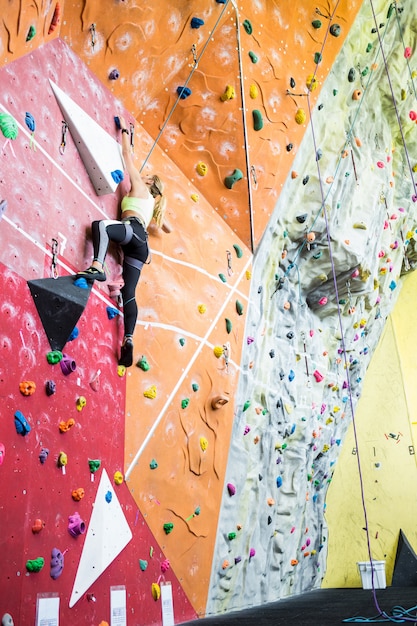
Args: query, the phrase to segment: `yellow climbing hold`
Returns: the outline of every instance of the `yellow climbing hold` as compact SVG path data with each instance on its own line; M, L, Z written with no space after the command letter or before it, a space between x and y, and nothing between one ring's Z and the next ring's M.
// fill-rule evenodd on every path
M122 378L123 377L125 376L126 372L126 367L123 365L118 365L117 372L118 376Z
M208 440L204 437L200 437L200 446L202 451L206 451L208 447Z
M250 270L246 270L245 275L246 279L249 280L250 280L252 276L252 272Z
M161 593L160 587L158 583L152 583L152 585L151 590L153 599L156 601L160 599Z
M224 351L223 347L221 346L215 346L213 350L214 354L217 357L215 358L219 358L223 355Z
M198 202L199 200L199 195L195 193L193 193L192 195L191 193L191 198L194 202Z
M228 85L227 86L224 93L220 98L223 101L230 100L236 97L234 86Z
M197 165L196 169L198 174L202 176L204 176L206 175L208 171L208 167L205 163L200 161Z
M207 308L205 304L199 304L198 306L198 310L200 314L204 314L206 312Z
M306 113L304 109L300 108L299 108L296 113L295 116L295 120L297 124L301 125L305 123L306 119Z
M143 395L146 397L150 399L155 399L157 395L157 389L155 385L153 385L144 391Z
M353 228L358 229L366 230L367 228L366 224L363 222L357 222L353 224Z
M307 76L306 83L307 88L311 91L315 90L318 86L318 81L315 75L313 74L311 74Z
M122 484L124 479L123 475L120 471L116 471L114 475L114 481L116 485L118 485Z
M80 396L77 400L76 403L76 407L78 411L82 411L82 410L86 405L86 399L84 396Z
M258 95L258 89L256 84L251 84L249 92L249 94L252 99L256 99Z

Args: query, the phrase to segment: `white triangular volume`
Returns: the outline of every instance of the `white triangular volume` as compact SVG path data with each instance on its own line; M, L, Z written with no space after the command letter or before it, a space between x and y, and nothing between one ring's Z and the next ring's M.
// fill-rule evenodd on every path
M93 508L81 557L78 567L70 600L68 607L72 608L88 589L123 550L132 538L132 533L105 469L103 469Z
M124 167L119 143L112 137L91 117L56 85L53 81L49 80L56 99L61 110L64 119L67 124L71 134L91 181L98 196L113 193L119 184L113 179L111 173L117 170L123 172Z

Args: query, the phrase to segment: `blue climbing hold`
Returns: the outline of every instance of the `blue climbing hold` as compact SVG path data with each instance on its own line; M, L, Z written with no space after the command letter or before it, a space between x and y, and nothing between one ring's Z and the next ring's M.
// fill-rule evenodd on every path
M280 476L278 476L276 480L277 487L280 488L282 485L282 477Z
M74 282L74 285L80 288L84 289L88 289L89 287L89 286L86 279L82 277L78 277Z
M21 412L22 411L17 410L14 416L15 426L17 433L22 435L23 436L24 436L30 432L31 428L29 424L24 416Z
M120 170L115 170L111 172L111 175L114 181L118 184L124 180L124 175L122 171Z
M108 306L106 308L107 315L109 320L110 320L117 316L119 313L118 309Z
M204 25L204 20L201 19L196 17L193 17L191 20L191 26L193 29L197 29Z
M28 112L26 112L25 117L25 122L30 131L33 132L35 131L36 124L34 118L32 114Z
M176 91L180 99L185 99L190 96L192 92L191 91L188 87L182 86L178 86Z
M77 338L78 338L79 334L79 329L76 327L75 326L71 333L68 339L68 341L72 341Z

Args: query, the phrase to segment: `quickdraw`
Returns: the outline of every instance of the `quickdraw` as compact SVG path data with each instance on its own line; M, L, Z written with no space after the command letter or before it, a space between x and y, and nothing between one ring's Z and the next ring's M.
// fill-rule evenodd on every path
M59 278L58 277L57 263L58 243L57 239L53 238L52 241L52 250L51 271L51 277L55 279Z
M62 124L62 129L61 134L62 132L61 138L61 142L59 150L60 154L63 155L65 151L66 145L66 136L68 129L68 125L63 119Z

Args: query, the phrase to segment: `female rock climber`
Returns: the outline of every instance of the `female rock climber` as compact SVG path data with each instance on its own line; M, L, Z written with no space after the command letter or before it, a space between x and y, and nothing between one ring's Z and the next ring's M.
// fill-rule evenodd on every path
M121 246L123 253L122 277L125 283L121 290L123 302L124 328L124 337L121 348L121 354L118 364L129 368L133 362L133 335L138 313L135 292L143 265L150 262L147 229L152 220L167 233L171 231L164 221L166 199L163 196L163 184L158 176L141 176L133 161L130 142L130 134L123 117L119 117L122 140L122 153L125 165L130 181L130 190L123 198L121 204L121 220L101 220L92 222L92 233L94 258L90 267L77 273L77 277L83 277L89 281L105 281L104 263L110 240Z

